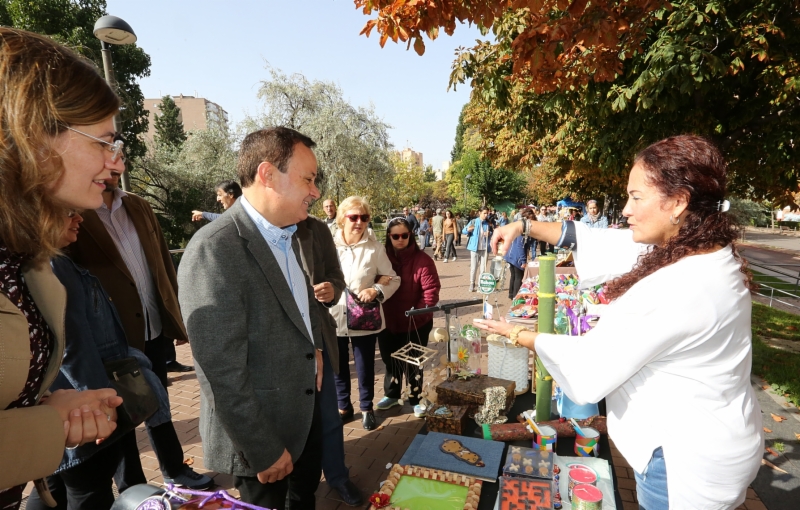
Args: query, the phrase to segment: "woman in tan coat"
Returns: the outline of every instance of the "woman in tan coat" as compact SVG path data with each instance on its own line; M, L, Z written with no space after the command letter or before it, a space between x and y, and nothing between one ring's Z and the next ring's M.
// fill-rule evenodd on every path
M63 391L45 394L59 371L64 345L65 292L47 261L55 254L63 229L63 218L70 209L100 207L105 179L110 178L110 169L120 163L122 143L112 143L114 135L113 119L120 102L91 63L48 38L19 30L4 27L0 29L0 142L0 502L0 508L18 508L26 482L47 476L58 467L65 449L108 437L115 430L116 408L122 401L112 389L79 392ZM37 483L44 500L48 502L47 486Z

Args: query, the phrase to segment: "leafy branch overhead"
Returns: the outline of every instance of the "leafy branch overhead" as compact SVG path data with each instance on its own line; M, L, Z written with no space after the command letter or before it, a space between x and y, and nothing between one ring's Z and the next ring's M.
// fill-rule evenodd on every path
M407 0L355 0L355 5L366 15L378 15L366 23L361 33L369 36L374 29L379 33L382 48L388 40L407 42L421 56L425 51L424 35L434 41L442 28L450 36L455 31L457 24L474 23L485 33L491 28L500 39L513 39L510 53L502 56L503 64L509 66L514 77L529 77L531 90L542 92L584 85L590 81L600 82L611 81L622 72L622 60L642 51L642 44L652 20L651 13L670 4L664 0L630 0L622 2L613 0L467 0L460 1ZM481 55L484 43L479 43L471 52L463 53L459 58L469 59ZM457 69L454 73L454 81L464 81L465 69ZM464 61L459 67L468 66L470 62Z
M368 14L378 14L368 27L390 35L417 37L438 26L452 33L457 22L475 23L486 33L491 30L494 39L457 52L451 76L451 85L470 81L472 92L463 120L480 134L478 149L496 166L529 172L532 187L543 197L622 194L634 153L655 141L674 134L693 133L710 137L720 146L729 164L729 192L745 198L774 200L777 204L791 203L800 175L795 149L800 116L800 2L765 0L674 0L670 3L655 1L473 1L462 0L437 2L355 1Z

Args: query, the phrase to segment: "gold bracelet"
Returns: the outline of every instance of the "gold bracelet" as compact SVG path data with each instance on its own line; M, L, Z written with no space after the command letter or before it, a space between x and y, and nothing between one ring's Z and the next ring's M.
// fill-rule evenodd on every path
M530 331L525 326L517 325L512 329L510 333L509 338L513 346L517 347L519 344L518 335L523 331Z

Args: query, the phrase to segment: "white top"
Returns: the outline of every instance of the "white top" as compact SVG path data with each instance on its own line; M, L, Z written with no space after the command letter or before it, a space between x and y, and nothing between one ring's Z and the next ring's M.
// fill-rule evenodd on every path
M609 436L635 471L643 473L655 449L663 446L671 509L729 509L744 503L746 491L759 469L764 447L760 408L750 382L752 356L751 335L751 298L730 246L712 253L687 257L642 279L608 306L597 326L581 338L543 334L536 339L536 351L555 380L572 400L579 404L594 403L606 397ZM578 250L575 262L582 286L596 285L629 271L647 246L634 243L630 230L599 230L575 222Z

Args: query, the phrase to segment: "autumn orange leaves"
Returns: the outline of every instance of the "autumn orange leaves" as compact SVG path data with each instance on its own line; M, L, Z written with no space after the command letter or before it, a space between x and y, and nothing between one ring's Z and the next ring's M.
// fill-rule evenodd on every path
M361 33L368 36L375 28L380 35L381 47L389 40L407 42L420 56L425 52L424 35L435 40L441 27L451 35L457 23L473 23L487 30L515 32L512 45L513 77L529 80L530 90L539 93L585 84L589 81L612 81L622 70L623 60L640 51L653 11L669 5L665 0L631 0L624 2L608 0L512 0L355 0L355 5L366 15L377 13L377 17L368 21Z

